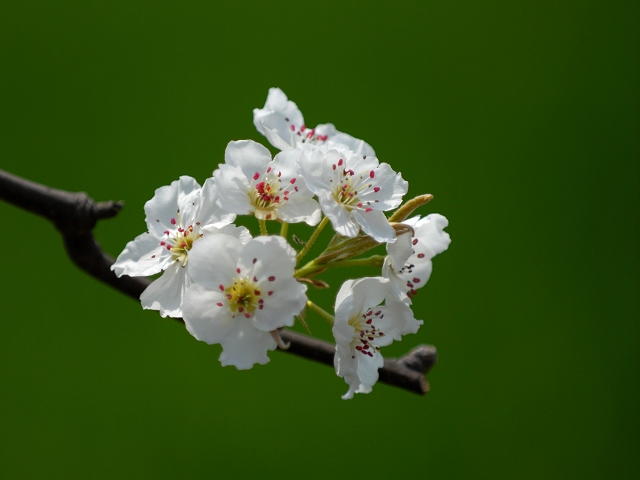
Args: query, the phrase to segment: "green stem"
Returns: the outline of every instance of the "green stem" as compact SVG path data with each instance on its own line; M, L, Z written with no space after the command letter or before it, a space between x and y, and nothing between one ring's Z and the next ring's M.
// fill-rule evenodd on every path
M261 235L266 236L268 235L268 233L265 220L259 220L260 225Z
M383 266L386 256L382 255L373 255L366 258L345 260L343 261L334 262L321 266L324 268L345 267L360 266L369 266L379 268Z
M296 263L298 263L306 254L318 237L326 225L329 221L328 217L324 217L302 250L298 254L296 258Z
M382 255L373 255L366 258L353 259L327 263L316 263L317 259L309 262L299 269L295 271L294 276L297 278L307 278L311 275L320 270L325 270L330 268L343 267L368 266L378 268L382 268L386 256Z
M323 309L308 299L307 304L309 308L317 313L323 318L331 325L333 325L334 321L334 317L327 312Z
M281 229L280 236L284 237L286 239L288 231L288 223L283 221L281 227Z

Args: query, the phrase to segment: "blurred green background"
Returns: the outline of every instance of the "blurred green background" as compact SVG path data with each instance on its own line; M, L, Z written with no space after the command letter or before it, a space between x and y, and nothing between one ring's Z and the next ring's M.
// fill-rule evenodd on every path
M431 192L436 198L419 213L441 212L450 219L451 248L434 260L434 275L415 301L415 314L426 321L419 333L386 349L386 356L400 355L421 342L437 345L440 361L429 375L432 389L425 398L378 383L371 394L341 401L346 385L329 367L274 351L269 364L244 373L218 365L219 347L196 342L180 324L163 318L80 272L66 258L57 232L44 220L0 202L5 239L1 264L0 379L0 478L343 478L366 475L388 478L638 479L640 284L638 247L640 127L639 2L400 1L393 2L103 2L0 2L0 168L59 189L88 192L95 200L122 199L127 205L118 217L101 223L95 234L107 252L115 254L145 228L142 207L156 189L187 173L202 182L221 161L228 141L249 138L266 143L252 126L252 108L263 106L269 86L279 86L301 107L308 125L327 122L372 144L378 155L410 180L410 195ZM312 333L328 339L329 328L310 314ZM335 292L348 271L329 277ZM311 294L328 309L333 299Z

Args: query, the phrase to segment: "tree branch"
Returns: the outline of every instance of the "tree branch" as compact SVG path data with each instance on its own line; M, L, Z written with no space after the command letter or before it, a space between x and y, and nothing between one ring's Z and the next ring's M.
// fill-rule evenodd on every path
M74 263L87 273L135 299L139 299L140 295L151 283L148 278L123 276L119 278L109 269L115 260L103 252L93 236L92 231L98 220L115 217L122 207L122 202L95 202L84 192L74 193L52 188L29 181L0 170L0 199L50 220L62 235L67 254ZM385 358L384 366L379 370L379 381L423 395L430 389L425 375L437 361L436 350L433 346L420 345L400 359ZM335 345L318 339L287 330L281 330L280 337L291 345L286 351L324 364L333 365Z

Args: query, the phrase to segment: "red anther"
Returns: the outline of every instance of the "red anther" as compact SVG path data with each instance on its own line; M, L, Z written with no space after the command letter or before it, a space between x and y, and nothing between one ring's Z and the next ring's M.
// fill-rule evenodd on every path
M296 178L295 177L291 179L290 182L292 184L294 184L296 182Z
M162 246L164 246L166 243L167 242L161 241L160 244Z
M252 261L253 265L254 264L257 262L257 258L254 258Z
M284 196L287 196L290 192L287 190L286 190L283 192Z
M381 314L381 311L377 311L376 313L375 311L375 316L377 316Z
M307 138L311 139L313 136L313 131L311 131L307 134Z
M196 224L198 227L201 223L200 222L196 222Z
M335 172L336 168L337 168L335 164L334 165L333 163L332 168Z
M243 307L238 307L238 310L241 314L244 310Z
M374 170L371 170L369 173L370 178L374 178L375 174Z
M363 348L366 350L370 348L369 344L365 344ZM373 340L371 337L370 340Z
M280 178L282 174L281 175L281 171L279 171L277 175L278 178Z
M184 248L188 245L187 244L183 242L183 244L182 242L180 246L182 247L180 248Z
M247 318L250 318L251 316L251 314L249 313L245 313L245 315L243 315Z
M280 199L280 196L276 196L274 200L275 203L279 203Z
M260 290L256 290L258 289L254 290L254 295L259 296L260 294Z
M261 310L265 307L263 306L265 305L261 304L257 307Z
M416 245L418 243L418 239L414 239L412 242L413 245Z
M167 230L166 229L163 233L166 235L170 235L170 232Z
M294 186L296 187L294 188L297 193L299 190L298 186Z
M276 277L274 276L269 276L268 279L268 281L272 282L275 281Z
M175 218L171 218L171 224L174 225L176 224L176 220Z
M220 307L224 306L223 305L221 302L217 302L217 304L216 305Z
M172 248L172 246L170 245L168 245L166 246L167 250L171 250Z
M304 125L302 125L300 129L301 132L304 132L306 130L306 126Z
M284 201L288 201L289 200L288 197L285 196L283 199Z
M362 208L363 204L362 203L358 203L357 206L358 208Z
M338 166L342 166L343 164L343 159L341 159L343 158L339 159L338 164Z
M233 296L230 294L225 295L227 296L227 299L231 300Z
M256 276L254 276L253 279L254 282L257 282L258 280Z
M366 211L367 213L372 211L372 209L373 208L369 207L365 209L365 213Z
M263 300L262 298L258 300L259 305L260 304L264 303L264 298Z
M421 253L416 256L419 258L424 258L425 256L425 254L423 253Z
M352 170L349 170L348 173L352 176L356 175L354 174L356 173Z
M290 126L291 131L295 131L295 127L292 123Z
M178 228L178 232L183 233L184 231L184 229L180 228Z
M271 167L268 167L266 173L270 173L271 169Z
M413 288L414 287L413 283L409 282L407 282L407 286L410 288Z
M274 292L273 291L269 291L268 294L268 296L271 296Z
M364 331L360 331L360 336L363 337L364 335Z
M260 182L255 185L256 191L260 194L264 194L264 192L265 182Z
M380 191L381 187L377 186L375 187L374 188L374 192L376 192L376 193Z
M359 345L355 347L357 349L355 350L362 351L362 347Z
M367 324L371 324L372 323L372 319L368 319L366 322Z
M416 277L417 278L413 278L413 282L416 283L420 283L420 279Z
M260 178L260 174L257 172L255 172L253 176L253 180L258 180L256 179Z
M366 316L371 316L373 313L370 309L366 314Z
M221 283L219 286L220 291L224 291L224 287Z

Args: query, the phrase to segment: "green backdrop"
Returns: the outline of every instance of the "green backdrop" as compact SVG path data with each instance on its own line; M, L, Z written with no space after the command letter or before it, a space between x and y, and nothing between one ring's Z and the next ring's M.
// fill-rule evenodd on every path
M434 275L415 301L416 316L426 321L420 332L385 350L387 355L400 355L418 343L435 343L441 360L429 375L432 391L424 398L382 384L348 402L340 399L347 387L331 368L278 352L271 353L271 363L244 373L218 365L219 347L196 342L180 324L163 318L80 272L66 258L58 234L45 220L1 203L2 231L0 354L0 478L345 478L367 476L390 478L621 479L639 476L639 284L638 229L640 133L639 2L396 1L392 2L132 2L0 2L0 168L58 188L88 192L95 200L122 199L127 205L118 217L99 224L95 236L112 255L145 229L142 207L156 189L187 173L203 182L221 160L228 141L249 138L266 143L252 126L252 108L263 106L268 87L279 86L298 104L310 125L327 122L372 144L378 155L410 180L410 194L433 193L436 198L419 213L441 212L450 219L451 248L434 260ZM331 330L317 317L308 317L313 333L327 339ZM334 293L347 271L329 277ZM328 308L333 299L327 294L318 301Z

